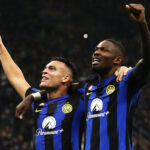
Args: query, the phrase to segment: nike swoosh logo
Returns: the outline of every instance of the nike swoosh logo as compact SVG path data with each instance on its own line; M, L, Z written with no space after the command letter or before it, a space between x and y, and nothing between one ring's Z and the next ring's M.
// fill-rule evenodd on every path
M37 113L43 111L41 110L36 109L35 112Z
M86 94L87 96L91 94L91 92L87 92Z

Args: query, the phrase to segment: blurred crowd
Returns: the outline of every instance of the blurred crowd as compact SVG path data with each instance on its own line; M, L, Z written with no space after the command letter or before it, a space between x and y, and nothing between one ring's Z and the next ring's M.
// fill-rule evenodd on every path
M82 80L90 73L91 55L96 45L100 41L106 38L111 38L116 39L125 45L126 51L126 64L129 66L133 66L141 56L141 45L138 27L134 22L130 20L124 7L128 0L125 2L118 0L105 0L103 3L98 0L81 0L83 1L75 0L61 0L63 1L46 0L42 1L38 0L34 1L35 0L16 0L12 1L6 0L0 2L0 33L4 43L15 61L19 66L23 72L27 81L34 87L38 87L40 80L42 70L52 57L59 56L67 57L76 64L78 73L77 80ZM3 72L1 66L0 71L0 146L0 150L32 150L32 137L33 123L32 112L28 112L23 121L15 118L15 107L21 100L20 98L11 86ZM139 104L134 121L134 143L135 150L150 150L150 87L149 83L144 89L139 100ZM147 20L149 24L150 18L149 19L150 2L143 0L142 2L146 9ZM150 78L146 81L150 82ZM130 0L131 3L135 1Z

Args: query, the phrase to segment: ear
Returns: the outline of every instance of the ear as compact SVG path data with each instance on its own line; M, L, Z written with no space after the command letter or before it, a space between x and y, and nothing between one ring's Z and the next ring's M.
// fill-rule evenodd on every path
M115 57L113 61L115 65L120 65L121 64L123 60L121 56L116 56L118 57Z
M67 75L62 78L62 83L66 83L70 81L71 79L69 75Z

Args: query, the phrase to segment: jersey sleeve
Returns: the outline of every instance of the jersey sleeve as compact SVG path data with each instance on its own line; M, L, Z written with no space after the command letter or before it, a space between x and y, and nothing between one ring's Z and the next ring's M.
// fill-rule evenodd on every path
M39 90L35 88L29 87L31 88L28 88L25 94L25 96L27 96L33 93L40 91L41 90Z
M141 84L139 84L135 79L134 81L134 77L132 73L134 69L133 67L132 69L128 71L126 76L123 77L123 81L127 84L127 94L128 92L127 98L128 96L129 109L131 113L134 112L137 106L139 101L138 101L140 93L141 93L142 89L143 89Z
M125 82L127 82L131 79L132 73L132 71L135 69L134 68L130 69L127 73L127 75L123 76L123 79L121 79Z

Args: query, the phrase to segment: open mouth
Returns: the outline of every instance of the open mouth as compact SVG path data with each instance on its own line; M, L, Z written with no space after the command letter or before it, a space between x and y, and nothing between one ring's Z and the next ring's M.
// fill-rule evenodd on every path
M42 81L48 80L49 79L45 76L42 76L41 82Z
M92 65L99 64L100 60L101 59L95 58L93 58L92 63Z

